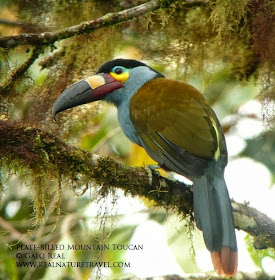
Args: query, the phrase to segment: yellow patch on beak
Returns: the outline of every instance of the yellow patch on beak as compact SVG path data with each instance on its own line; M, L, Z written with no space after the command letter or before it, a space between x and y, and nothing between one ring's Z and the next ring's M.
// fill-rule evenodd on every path
M104 85L106 83L104 78L100 75L96 75L89 77L84 80L87 81L93 90L94 89L95 89L99 87L100 86Z

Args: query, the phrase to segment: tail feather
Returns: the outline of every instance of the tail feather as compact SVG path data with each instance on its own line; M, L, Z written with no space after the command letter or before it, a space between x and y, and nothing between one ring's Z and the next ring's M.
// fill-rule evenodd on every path
M223 174L223 168L217 168L217 166L211 166L203 176L194 180L194 210L197 226L203 233L203 235L207 249L211 252L212 261L215 269L219 275L224 275L231 276L235 274L237 270L238 257L237 254L237 246L230 199Z
M237 271L238 259L238 255L237 251L235 251L228 247L222 247L220 252L213 251L211 254L212 262L215 270L218 274L219 275L233 276L235 275Z

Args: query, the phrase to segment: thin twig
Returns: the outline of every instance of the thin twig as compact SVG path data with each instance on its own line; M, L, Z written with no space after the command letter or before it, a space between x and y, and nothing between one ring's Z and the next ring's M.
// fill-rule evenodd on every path
M13 239L13 240L17 240L17 242L21 241L20 242L26 245L35 244L37 244L30 239L25 236L25 235L21 233L8 222L1 217L0 218L0 227L5 230L10 234Z
M0 90L1 94L6 94L9 92L10 88L18 78L22 77L29 68L38 57L39 57L40 53L41 53L44 51L45 47L35 47L32 51L32 53L30 57L14 71L10 77L8 78L6 78L10 81L3 86L0 86Z
M4 19L0 19L0 25L5 25L10 27L14 27L18 28L18 27L22 30L26 31L27 32L34 32L38 30L43 31L40 29L45 29L45 27L35 25L30 23L17 21L12 21Z

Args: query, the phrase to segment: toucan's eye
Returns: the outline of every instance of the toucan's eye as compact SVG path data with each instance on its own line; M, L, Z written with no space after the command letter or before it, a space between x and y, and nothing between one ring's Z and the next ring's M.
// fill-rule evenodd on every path
M111 75L117 80L121 82L125 82L129 77L129 69L126 68L122 66L116 66L111 70L110 75Z
M123 69L119 67L115 69L115 73L118 74L119 74L123 73Z
M113 73L118 74L118 75L123 73L126 72L126 68L125 68L121 66L117 66L113 68L112 71Z

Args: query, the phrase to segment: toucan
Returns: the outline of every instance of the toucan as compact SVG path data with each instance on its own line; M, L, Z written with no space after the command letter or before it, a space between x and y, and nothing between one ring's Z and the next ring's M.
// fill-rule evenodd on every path
M163 168L184 176L193 182L193 195L194 215L197 227L202 231L206 247L210 251L214 268L219 275L233 276L237 273L238 253L231 204L224 176L224 172L228 159L226 144L222 128L216 115L203 96L198 90L186 82L169 79L156 70L142 62L130 59L114 59L103 64L95 75L87 77L64 90L54 103L52 111L55 120L57 113L79 105L100 100L104 100L115 105L118 110L118 118L122 131L131 141L144 148L149 155Z

